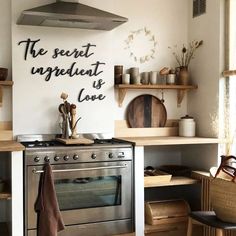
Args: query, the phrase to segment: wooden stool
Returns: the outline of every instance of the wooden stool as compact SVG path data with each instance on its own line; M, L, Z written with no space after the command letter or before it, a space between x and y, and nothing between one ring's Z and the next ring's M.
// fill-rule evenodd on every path
M195 212L191 212L189 215L188 225L187 236L192 236L192 228L193 220L194 220L208 226L216 228L216 236L223 236L224 234L224 230L236 230L236 224L224 222L218 219L213 211L193 211Z

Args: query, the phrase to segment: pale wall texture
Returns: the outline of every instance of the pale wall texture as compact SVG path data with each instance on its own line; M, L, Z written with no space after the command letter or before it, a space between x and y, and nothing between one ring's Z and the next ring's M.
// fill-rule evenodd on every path
M195 118L197 126L197 136L208 137L216 137L218 130L216 119L217 120L219 108L219 83L222 72L224 68L224 59L223 55L224 45L224 31L223 27L224 19L224 1L218 0L208 0L206 12L207 13L193 19L191 14L192 10L192 5L189 6L190 10L189 9L188 30L189 40L203 40L203 45L196 52L196 57L192 60L190 69L192 77L192 82L198 85L198 89L195 91L188 94L188 103L187 107L188 113L192 115ZM190 165L196 169L204 169L208 171L212 166L217 166L219 157L218 150L218 145L208 145L188 146L183 150L182 163L186 165Z
M79 121L78 130L79 133L97 132L113 132L113 128L114 120L125 118L125 110L129 102L138 95L144 93L150 93L155 95L161 97L160 91L133 91L128 93L123 104L123 108L118 108L117 97L113 87L113 68L115 64L122 64L126 69L137 65L141 71L158 71L165 66L172 67L176 66L174 59L168 47L176 44L181 45L187 41L187 20L188 15L187 0L171 1L151 0L147 2L142 0L138 1L132 0L127 1L109 0L99 1L80 1L82 2L129 18L128 23L122 25L112 31L95 31L76 29L50 28L45 27L23 26L16 25L16 22L22 10L54 1L47 1L13 0L12 5L13 14L12 19L13 43L13 66L14 92L13 96L14 134L37 133L52 133L59 132L58 104L61 102L60 95L63 91L69 94L69 101L76 104L78 108L78 115L83 118ZM67 49L79 48L89 42L97 45L94 55L89 58L80 58L76 60L80 68L86 67L97 60L105 62L104 71L98 78L76 77L70 78L65 76L63 77L53 78L47 83L43 78L43 76L31 75L30 70L32 66L58 66L67 68L74 60L71 58L51 59L51 51L56 47ZM136 63L130 56L130 52L125 49L125 41L132 32L145 27L157 38L157 44L155 58L145 63ZM36 39L40 39L38 47L42 47L50 51L47 55L35 58L30 58L25 62L23 58L24 50L22 45L18 46L18 42L27 38ZM168 118L178 118L186 113L186 98L183 102L181 108L176 107L176 91L165 91L164 95ZM106 99L96 102L77 102L77 97L81 88L85 88L87 94L101 93L105 95ZM135 53L146 53L139 50L150 44L150 41L145 37L141 40L136 40ZM106 84L99 90L92 88L92 81L102 79Z

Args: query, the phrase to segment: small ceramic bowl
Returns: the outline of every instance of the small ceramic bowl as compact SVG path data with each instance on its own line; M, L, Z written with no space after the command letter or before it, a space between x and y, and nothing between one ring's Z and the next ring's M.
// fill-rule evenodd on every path
M8 69L6 68L0 68L0 80L3 81L7 79L8 73Z

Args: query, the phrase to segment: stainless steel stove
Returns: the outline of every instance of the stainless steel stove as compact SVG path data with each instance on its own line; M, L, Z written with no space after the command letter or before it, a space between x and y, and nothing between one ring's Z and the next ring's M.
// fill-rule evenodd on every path
M133 192L133 144L124 140L116 139L95 139L93 144L87 145L65 145L55 140L55 136L19 136L18 139L25 147L24 156L25 200L25 235L30 236L37 236L37 215L34 210L34 206L37 199L40 175L43 171L43 167L46 162L50 163L53 171L54 183L58 201L62 216L66 226L65 230L59 233L60 236L109 236L117 234L128 233L134 231Z

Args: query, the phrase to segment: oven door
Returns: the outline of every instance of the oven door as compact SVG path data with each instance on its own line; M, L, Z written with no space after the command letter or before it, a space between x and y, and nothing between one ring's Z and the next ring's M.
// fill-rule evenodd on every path
M133 192L132 175L132 161L119 161L117 162L104 162L90 163L74 164L52 165L54 182L59 205L65 225L81 224L91 222L98 222L122 219L128 219L132 218L132 196ZM27 166L27 182L26 205L27 229L36 229L37 216L34 208L38 193L40 174L42 171L43 166Z

